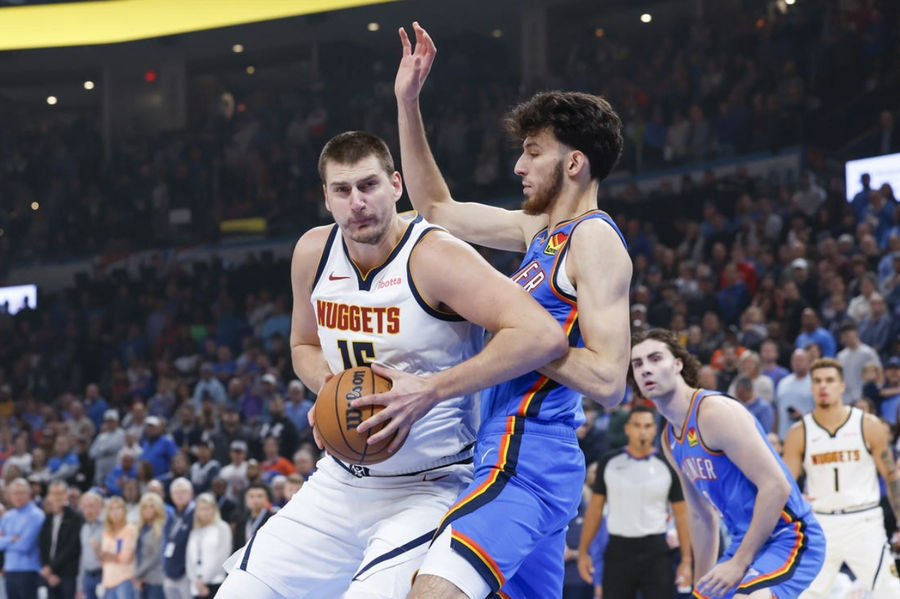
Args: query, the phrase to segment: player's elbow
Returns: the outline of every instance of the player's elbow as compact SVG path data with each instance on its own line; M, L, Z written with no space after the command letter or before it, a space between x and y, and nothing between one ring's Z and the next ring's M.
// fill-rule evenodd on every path
M622 402L625 396L626 388L626 376L617 369L609 368L598 372L585 396L606 409L610 409L614 408Z
M545 343L546 361L551 362L559 359L565 356L569 349L568 340L563 330L554 319L552 326L544 327L546 329L541 335L541 337L534 337L537 339L543 339L542 344Z
M767 481L764 489L762 488L758 489L758 492L770 498L779 505L784 505L787 501L791 492L791 485L785 476L770 477Z

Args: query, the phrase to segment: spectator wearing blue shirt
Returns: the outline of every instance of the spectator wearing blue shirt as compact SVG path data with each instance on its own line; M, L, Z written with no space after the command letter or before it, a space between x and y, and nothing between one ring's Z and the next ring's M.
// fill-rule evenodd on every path
M134 452L126 447L120 454L120 462L110 471L105 480L105 485L109 496L122 495L122 488L125 480L133 479L137 479L138 473Z
M285 405L285 414L289 420L293 423L297 430L298 435L303 438L309 428L308 413L313 406L313 402L305 398L305 388L302 382L298 380L292 380L288 386L288 400Z
M72 439L67 435L61 435L54 441L54 455L49 459L47 464L51 480L67 480L78 472L80 465L77 453L72 448Z
M796 347L801 349L806 347L811 343L815 343L819 346L823 357L834 357L836 352L836 343L832 334L822 327L820 323L819 317L815 310L811 308L805 308L801 314L801 331L796 340Z
M165 433L164 422L159 417L149 416L144 419L145 429L141 445L142 450L141 459L149 462L153 468L154 477L158 478L170 472L172 459L178 452L178 448L171 435Z
M884 297L877 292L870 295L870 313L859 325L859 337L863 343L870 346L880 354L884 354L888 348L893 322Z
M38 544L38 537L45 518L44 512L32 502L31 488L27 481L18 477L8 485L7 495L12 508L0 518L0 550L5 552L4 568L7 597L11 599L34 599L37 595L41 565Z
M896 356L892 356L888 361L885 371L885 382L880 390L881 400L878 414L893 426L897 421L898 409L900 409L900 357Z
M772 381L775 388L781 380L791 372L778 363L779 353L778 343L772 340L765 340L760 347L761 373L769 377Z
M856 194L854 196L851 202L851 206L856 216L857 221L861 220L869 205L869 195L871 191L870 182L870 175L867 173L863 173L860 179L860 182L862 186L862 190Z
M214 370L211 363L203 363L200 368L200 378L195 386L192 401L196 411L200 410L205 396L210 396L217 405L222 405L227 401L227 396L225 388L219 379L214 376Z
M99 388L96 383L91 383L86 386L83 404L87 414L94 424L96 429L100 429L102 424L104 415L109 408L109 406L105 399L100 395Z
M752 380L747 377L742 376L737 379L735 385L735 395L737 400L742 403L747 410L753 415L762 426L763 430L768 433L773 431L775 422L775 414L774 407L770 403L759 398L754 392Z

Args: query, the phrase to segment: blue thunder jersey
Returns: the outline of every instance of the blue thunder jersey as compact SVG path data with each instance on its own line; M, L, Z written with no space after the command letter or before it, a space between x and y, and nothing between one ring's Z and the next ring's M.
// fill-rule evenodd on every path
M576 291L566 275L566 260L569 239L576 227L587 219L598 218L609 224L627 247L624 237L610 216L599 210L593 210L570 220L562 222L551 231L543 229L536 234L528 248L520 267L511 278L530 293L535 300L554 317L568 335L570 347L583 347L583 341L579 330ZM537 372L533 371L482 392L481 401L482 422L509 416L527 417L545 421L561 422L576 428L584 422L580 394Z
M666 427L666 440L682 474L715 508L731 536L733 550L738 547L751 523L757 492L757 488L735 464L721 451L714 451L704 445L697 421L697 413L702 400L711 395L722 395L717 391L699 389L694 392L681 437L676 436L670 422ZM771 453L778 461L786 478L791 486L791 492L773 532L773 537L788 529L798 532L804 528L803 522L812 518L810 505L804 500L798 487L787 467L769 443L760 424L756 421L756 428ZM799 543L795 549L799 552L805 548L805 543Z

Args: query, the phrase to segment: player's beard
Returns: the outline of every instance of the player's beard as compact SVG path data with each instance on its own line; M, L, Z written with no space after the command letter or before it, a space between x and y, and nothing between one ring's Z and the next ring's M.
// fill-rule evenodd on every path
M533 192L531 197L524 200L522 204L522 209L526 214L535 215L546 213L547 209L560 192L563 184L563 160L559 159L553 170L549 181L544 185L539 188L534 188Z

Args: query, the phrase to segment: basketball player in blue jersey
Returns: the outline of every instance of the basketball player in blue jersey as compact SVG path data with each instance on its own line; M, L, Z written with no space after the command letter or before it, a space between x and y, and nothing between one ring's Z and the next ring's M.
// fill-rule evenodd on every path
M622 235L610 217L596 208L599 186L622 154L621 120L603 98L582 93L554 92L539 94L513 110L508 119L509 129L524 147L514 170L521 178L525 199L521 210L507 210L479 204L454 202L429 149L417 100L435 55L435 46L425 30L415 24L416 47L414 52L405 31L400 32L403 54L395 82L403 165L410 199L420 213L468 242L526 254L513 280L542 305L569 337L569 349L564 357L481 393L481 425L476 445L475 478L444 518L409 596L482 599L493 595L523 599L550 598L562 595L566 528L581 501L585 462L574 432L583 421L582 395L611 408L623 399L629 351L629 318L628 295L632 267ZM383 438L414 415L418 402L428 403L433 390L410 374L378 370L395 382L391 391L359 402L386 402L389 407L362 425L361 430L391 417L392 423L372 440Z
M690 514L690 531L694 557L695 597L745 597L754 599L795 598L811 583L822 567L825 551L824 534L788 469L768 442L762 428L752 415L737 401L718 392L697 387L698 361L679 344L674 334L667 330L656 329L634 336L629 375L636 390L653 401L668 422L661 444L667 457L679 474ZM731 543L717 563L720 518L731 536Z
M395 204L402 194L402 182L384 141L360 130L339 135L326 144L319 161L326 205L336 224L310 229L296 244L290 269L294 299L291 336L292 367L310 389L318 389L333 372L375 362L418 374L434 391L428 404L418 403L416 423L400 430L404 444L385 461L364 468L327 456L321 459L312 478L225 563L230 574L218 592L219 599L393 599L405 597L443 514L471 479L474 434L473 393L559 358L566 350L566 339L555 320L521 289L493 269L472 248L415 215L398 215ZM483 328L494 334L485 346Z

